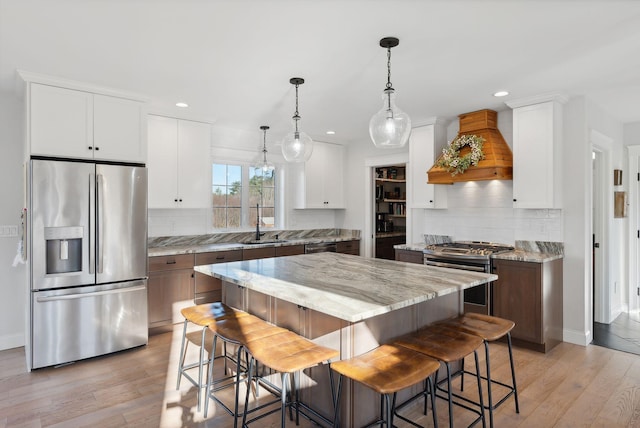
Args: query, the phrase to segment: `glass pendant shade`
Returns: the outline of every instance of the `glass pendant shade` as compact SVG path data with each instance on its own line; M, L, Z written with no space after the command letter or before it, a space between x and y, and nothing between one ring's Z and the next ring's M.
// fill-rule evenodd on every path
M260 127L264 135L263 139L262 160L256 164L255 168L261 169L264 175L271 171L275 170L275 166L267 160L266 137L266 132L270 127L265 125Z
M284 137L282 144L282 150L283 156L287 162L306 162L311 156L313 149L313 141L306 133L296 130L298 124L294 122L294 129Z
M407 142L409 138L411 130L411 121L408 115L398 108L395 103L395 91L391 88L383 90L383 104L382 109L375 114L370 120L369 129L370 136L375 146L379 148L396 148L403 147Z

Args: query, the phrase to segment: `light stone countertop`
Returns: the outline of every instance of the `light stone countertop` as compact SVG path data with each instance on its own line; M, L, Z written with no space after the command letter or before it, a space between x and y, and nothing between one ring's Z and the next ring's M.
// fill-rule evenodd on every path
M310 254L196 266L196 271L299 305L351 322L356 322L485 283L496 280L498 275L451 269L334 253Z
M492 258L496 259L518 261L526 262L541 263L547 262L563 258L563 254L553 254L529 251L519 250L513 250L515 251L506 252L493 255Z
M279 242L272 241L259 244L248 244L240 242L184 245L155 247L148 248L148 257L188 254L242 249L257 248L303 245L315 243L330 242L337 242L348 241L361 238L349 236L329 236L327 237L318 237L298 239L284 239Z
M421 252L426 248L426 244L424 243L416 243L412 244L402 244L394 245L394 249L402 250L415 251Z

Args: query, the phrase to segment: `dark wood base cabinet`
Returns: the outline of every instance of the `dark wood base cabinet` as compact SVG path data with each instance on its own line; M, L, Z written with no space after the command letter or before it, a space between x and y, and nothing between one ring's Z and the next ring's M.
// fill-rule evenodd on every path
M406 238L404 234L400 236L382 237L376 237L375 242L375 258L386 259L391 260L395 260L395 252L394 245L405 244Z
M563 306L562 259L539 263L495 259L493 262L494 272L499 277L497 281L493 283L493 315L514 321L516 325L511 333L514 344L543 352L547 352L563 340Z
M395 260L400 261L418 264L424 264L424 255L422 251L406 250L401 250L395 249Z

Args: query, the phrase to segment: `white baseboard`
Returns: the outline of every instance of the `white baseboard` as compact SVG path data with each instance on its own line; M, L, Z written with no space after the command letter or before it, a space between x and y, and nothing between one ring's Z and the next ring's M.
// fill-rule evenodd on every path
M593 339L591 330L586 331L580 331L567 329L563 329L563 341L566 342L582 346L586 346L591 343Z
M0 350L5 350L25 346L25 338L23 334L14 334L12 335L0 336Z

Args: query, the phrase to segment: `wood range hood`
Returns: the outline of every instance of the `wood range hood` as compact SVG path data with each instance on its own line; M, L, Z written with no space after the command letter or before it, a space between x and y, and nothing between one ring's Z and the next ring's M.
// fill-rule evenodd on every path
M442 154L428 172L428 184L452 184L456 182L491 180L513 180L513 157L512 152L497 127L497 111L486 109L459 115L459 131L458 136L471 134L484 137L483 150L485 158L479 162L477 166L471 166L463 173L452 176L446 169L436 165ZM462 157L471 151L469 147L463 147L459 152Z

